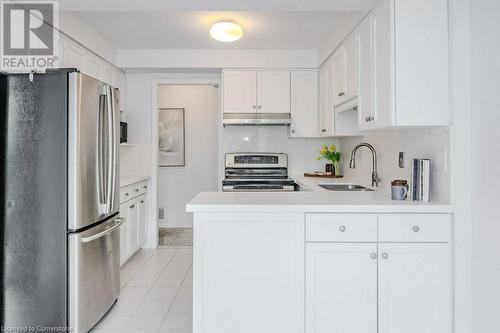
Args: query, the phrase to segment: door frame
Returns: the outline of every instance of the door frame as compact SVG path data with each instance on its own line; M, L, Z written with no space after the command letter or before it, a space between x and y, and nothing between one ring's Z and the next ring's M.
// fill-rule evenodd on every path
M151 182L151 188L149 200L149 211L151 218L149 219L150 225L148 229L147 242L144 246L146 248L158 248L158 231L159 227L158 210L158 153L157 149L158 135L158 90L159 86L170 85L215 85L221 88L221 79L220 78L174 78L152 79L151 82L151 116L151 139L152 159ZM221 134L219 129L218 147L220 152L220 146ZM219 110L221 103L221 89L219 89ZM223 117L221 115L218 120L219 124L219 128Z

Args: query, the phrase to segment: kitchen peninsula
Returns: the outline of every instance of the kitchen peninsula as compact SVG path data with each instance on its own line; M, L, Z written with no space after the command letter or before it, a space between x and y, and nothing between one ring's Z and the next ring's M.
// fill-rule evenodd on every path
M293 178L305 190L300 192L258 193L202 192L187 205L187 210L194 213L194 333L234 332L238 333L305 332L324 332L331 331L354 332L451 332L452 266L451 248L453 207L446 203L420 203L390 200L390 193L383 189L360 192L333 192L318 186L319 181L301 177ZM341 183L352 183L345 180L332 180L326 182Z

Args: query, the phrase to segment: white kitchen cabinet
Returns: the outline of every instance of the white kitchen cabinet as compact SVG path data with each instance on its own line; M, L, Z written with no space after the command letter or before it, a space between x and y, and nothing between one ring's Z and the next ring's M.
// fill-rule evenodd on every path
M373 108L364 121L371 122L370 128L413 126L445 126L449 124L448 46L448 19L447 0L426 0L422 1L402 0L383 0L366 19L371 21L373 41L372 45L373 87ZM368 79L361 76L361 80Z
M84 63L87 51L83 48L77 44L63 36L60 36L60 55L59 64L61 68L75 68L80 70L84 67Z
M148 205L146 193L142 195L137 198L138 220L138 243L139 247L143 245L144 244L146 240L147 230L147 225L146 221L148 220L147 217Z
M194 213L194 246L193 267L194 275L193 332L214 333L226 332L237 333L274 333L278 332L303 333L304 327L304 214L298 213Z
M257 97L257 112L268 113L290 113L290 71L286 70L263 70L257 72L257 88L258 92Z
M358 104L358 128L362 130L366 129L370 129L373 122L369 121L368 117L372 116L373 112L373 105L374 101L373 96L373 79L372 52L373 48L372 43L372 17L368 15L360 24L355 32L358 52L358 85L359 89Z
M129 202L128 209L129 224L130 230L130 236L129 234L131 252L134 253L138 250L139 246L138 229L138 217L139 219L138 212L138 200L134 199Z
M334 128L333 105L333 67L334 63L330 58L321 68L319 74L319 96L320 100L319 113L319 135L322 137L328 137L334 135Z
M319 100L319 85L318 70L295 70L291 72L291 114L290 137L318 137L318 124L319 110L318 106Z
M306 247L306 333L329 333L333 332L352 333L377 333L377 243L308 243Z
M402 243L379 243L379 267L378 271L379 281L379 333L398 333L402 332L409 333L452 333L451 276L451 258L449 250L449 244L439 243L418 243L414 244Z
M130 235L130 224L128 211L128 203L122 203L120 206L120 216L126 219L125 220L120 227L120 265L123 265L127 261L131 254L130 241L129 237Z
M223 107L224 113L290 113L290 71L286 70L223 70Z
M257 72L252 70L225 70L223 73L223 107L224 113L251 113L256 112L257 102Z
M120 263L122 265L129 259L143 246L147 239L148 217L148 180L120 187L120 216L127 218L120 228Z
M333 67L334 71L333 75L334 79L334 106L338 108L342 104L352 100L358 96L358 80L357 43L354 34L351 34L340 46L335 52L332 58L334 65Z

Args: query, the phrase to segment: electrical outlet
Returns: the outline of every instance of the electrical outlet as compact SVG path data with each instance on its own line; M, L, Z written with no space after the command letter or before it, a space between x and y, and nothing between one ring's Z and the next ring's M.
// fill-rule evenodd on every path
M405 168L405 159L404 152L399 152L399 156L398 163L399 168Z
M163 220L165 218L164 215L164 209L163 207L159 207L158 218L158 219Z

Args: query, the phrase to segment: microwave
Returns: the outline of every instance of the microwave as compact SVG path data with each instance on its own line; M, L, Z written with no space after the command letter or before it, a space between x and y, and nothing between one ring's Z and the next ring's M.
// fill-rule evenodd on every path
M120 143L126 143L127 141L127 130L128 124L125 122L120 122Z

